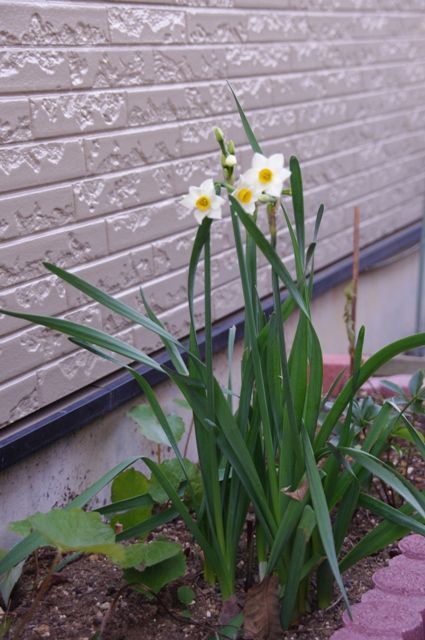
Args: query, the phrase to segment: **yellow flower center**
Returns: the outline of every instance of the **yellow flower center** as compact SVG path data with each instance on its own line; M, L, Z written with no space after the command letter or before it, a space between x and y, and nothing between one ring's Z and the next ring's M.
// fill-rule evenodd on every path
M248 188L241 188L238 192L237 197L240 202L244 204L248 204L251 202L253 195L252 191Z
M208 211L211 205L211 201L209 197L205 195L201 195L196 201L195 204L196 208L203 212Z
M268 168L264 168L259 171L258 177L259 181L263 184L267 184L271 182L273 178L273 172Z

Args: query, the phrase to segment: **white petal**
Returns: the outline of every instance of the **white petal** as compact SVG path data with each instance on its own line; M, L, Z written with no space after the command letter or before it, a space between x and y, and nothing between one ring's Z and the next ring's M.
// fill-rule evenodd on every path
M253 157L252 162L252 168L257 169L259 169L263 167L267 164L267 160L265 156L261 154L256 152Z
M282 169L284 164L284 158L283 154L279 153L278 154L274 154L268 159L268 163L271 168L275 171Z
M287 180L291 175L291 171L285 168L283 168L279 175L279 178L283 181Z
M247 205L242 205L247 213L252 215L253 214L254 214L256 203L257 202L253 201Z
M201 195L202 191L201 187L191 186L189 188L189 195L195 200Z
M278 180L271 182L267 187L265 191L268 195L270 195L274 197L280 197L283 186L283 185L282 181L276 181Z
M186 194L180 201L180 203L185 207L189 209L192 209L194 206L194 201L193 197L189 194Z
M218 209L210 209L210 210L207 217L208 217L211 219L222 219L222 213L221 208L216 208Z
M259 184L258 179L258 168L251 168L244 173L242 177L243 179L244 184L250 187L250 188L254 186Z
M213 179L209 178L202 182L200 186L200 190L207 195L209 195L214 192L215 192Z
M223 197L216 195L211 199L211 208L214 208L221 207L225 204L225 200Z
M194 212L194 216L196 221L199 225L201 224L205 216L204 213L196 209Z

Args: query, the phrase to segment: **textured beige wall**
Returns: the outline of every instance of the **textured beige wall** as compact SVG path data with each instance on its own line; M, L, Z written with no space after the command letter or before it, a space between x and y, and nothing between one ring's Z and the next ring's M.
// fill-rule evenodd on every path
M425 0L252 0L171 0L159 2L70 1L19 2L0 0L0 306L19 310L62 315L109 330L148 350L157 347L151 337L118 319L45 273L40 263L45 258L78 273L132 304L140 305L138 287L141 282L157 313L180 335L187 333L186 296L186 265L195 228L192 218L176 204L179 196L211 172L217 157L211 126L218 123L241 145L245 142L224 79L231 79L267 152L297 153L304 167L310 219L321 200L328 206L317 263L322 266L350 252L352 205L361 205L363 219L362 242L366 243L420 218L425 171ZM75 352L63 337L0 315L0 426L13 422L112 371L110 366L85 353ZM214 317L221 317L241 305L228 219L214 226ZM266 292L269 280L263 270L260 274L261 292Z

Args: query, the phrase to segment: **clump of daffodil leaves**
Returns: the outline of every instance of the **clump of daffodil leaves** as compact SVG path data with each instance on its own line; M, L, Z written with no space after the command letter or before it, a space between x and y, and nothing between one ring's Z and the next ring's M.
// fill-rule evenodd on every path
M253 154L251 165L237 176L236 148L218 128L214 133L220 148L222 179L205 179L199 187L193 185L181 203L193 212L198 225L188 269L189 339L181 342L167 330L141 292L145 313L139 312L82 279L54 265L46 264L47 269L97 302L149 330L161 339L170 361L163 365L136 347L96 329L57 318L1 311L66 333L74 343L127 369L140 386L144 398L174 451L180 476L177 484L165 467L145 456L143 460L170 503L163 520L180 515L201 550L205 580L218 583L224 601L231 603L235 597L236 569L247 520L254 518L254 535L247 540L246 565L255 549L257 569L253 578L266 587L259 599L269 597L272 585L279 585L274 597L279 599L281 626L286 627L315 601L323 608L330 605L335 582L349 608L342 575L349 567L410 531L425 535L425 495L381 458L393 431L401 424L421 456L425 455L424 439L398 407L386 402L360 433L352 418L359 389L382 365L397 354L425 345L425 333L409 336L388 345L363 362L364 327L357 335L353 374L330 405L322 395L323 362L320 344L311 317L315 251L324 209L321 204L316 215L305 214L301 170L297 158L291 157L287 168L282 153L264 154L238 101L234 99ZM229 205L245 313L242 363L234 362L235 326L228 331L228 379L224 385L214 376L210 232L212 223L219 225L225 203ZM175 384L192 413L202 491L199 498L199 481L180 452L171 423L147 380L140 374L141 366L152 368ZM382 521L347 552L343 545L353 516L359 504ZM257 292L257 255L259 250L268 261L272 296L267 315ZM195 280L201 258L204 263L204 332L200 334L194 319ZM404 500L399 510L369 494L373 475L389 486ZM277 250L277 226L291 239L294 274L289 272ZM244 611L247 636L255 637L256 616L250 610ZM291 346L287 346L286 322L294 313L297 327ZM266 204L268 232L264 234L257 223L260 206ZM241 366L241 388L233 389L232 368ZM12 567L10 555L0 560L0 572ZM23 558L22 548L12 556L16 564Z

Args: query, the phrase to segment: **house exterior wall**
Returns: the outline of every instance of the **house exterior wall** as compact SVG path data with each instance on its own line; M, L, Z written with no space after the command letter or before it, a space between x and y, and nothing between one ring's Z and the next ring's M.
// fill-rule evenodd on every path
M73 271L127 302L140 308L139 284L163 321L178 335L187 335L186 270L191 244L196 230L194 220L177 202L189 186L217 173L217 146L210 129L217 124L236 142L238 159L248 162L248 151L225 80L231 81L267 153L296 154L302 163L310 228L320 201L327 206L316 264L319 268L351 252L353 205L361 206L363 246L420 218L424 190L425 156L425 6L423 0L233 0L166 0L162 2L45 0L36 2L0 1L0 307L27 312L57 315L109 331L150 352L159 346L152 336L126 323L47 274L40 263L45 259ZM75 349L62 336L13 318L0 315L0 426L5 427L112 372L113 366ZM213 287L215 320L242 306L228 216L214 227ZM269 279L264 268L259 270L260 293L268 293ZM281 230L281 252L288 256L287 235ZM199 281L197 305L201 312L202 285Z

